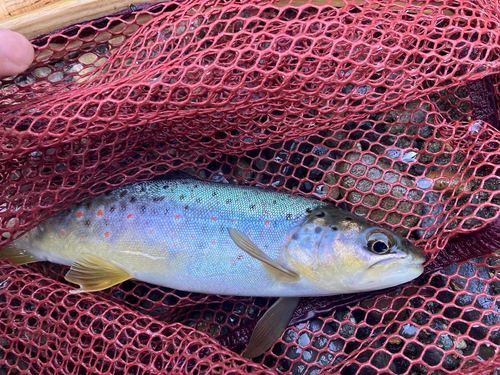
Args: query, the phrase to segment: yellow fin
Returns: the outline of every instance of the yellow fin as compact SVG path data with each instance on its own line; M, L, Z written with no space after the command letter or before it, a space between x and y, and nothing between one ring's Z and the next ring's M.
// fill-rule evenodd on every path
M281 336L288 325L292 316L300 301L300 297L282 297L277 300L258 322L253 332L248 345L242 356L246 358L254 358L260 355L270 348Z
M17 247L11 244L6 247L0 250L0 258L9 260L12 263L16 265L21 265L40 261L38 259L26 251Z
M83 254L75 261L66 275L65 278L69 282L81 285L79 289L69 291L72 293L90 292L103 290L107 288L127 280L131 278L131 275L126 271L117 266L107 262L91 254Z
M227 228L230 236L238 247L239 247L251 256L269 266L274 270L278 271L278 275L286 277L287 280L292 281L297 281L300 277L300 275L294 271L288 269L282 265L268 257L265 253L254 244L246 234L236 229L232 228Z

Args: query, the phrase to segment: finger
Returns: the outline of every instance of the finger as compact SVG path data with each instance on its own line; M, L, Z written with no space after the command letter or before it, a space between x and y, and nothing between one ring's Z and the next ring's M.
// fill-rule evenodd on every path
M34 49L28 40L20 34L4 29L0 29L0 76L8 76L20 73L27 69L34 59Z

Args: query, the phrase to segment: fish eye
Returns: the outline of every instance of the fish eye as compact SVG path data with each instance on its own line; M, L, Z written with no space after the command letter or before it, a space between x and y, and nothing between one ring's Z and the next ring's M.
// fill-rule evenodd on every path
M393 237L389 234L384 231L376 230L378 231L373 231L368 234L366 238L367 242L367 246L370 251L376 254L381 255L388 253L393 246L395 242Z
M375 240L373 241L369 241L368 244L369 250L376 254L383 254L387 253L390 249L390 248L386 242L379 240Z

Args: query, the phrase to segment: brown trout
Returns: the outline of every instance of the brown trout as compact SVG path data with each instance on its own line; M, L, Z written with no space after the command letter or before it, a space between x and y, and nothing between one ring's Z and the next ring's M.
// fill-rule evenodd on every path
M74 293L102 290L131 278L175 289L201 293L246 296L280 297L259 322L244 356L251 358L263 353L282 334L301 296L322 296L382 289L410 281L422 273L424 258L421 252L407 240L371 222L324 202L295 195L235 185L206 182L190 179L172 180L141 182L122 187L73 206L41 224L0 251L0 256L18 264L40 261L48 261L71 266L66 276L67 281L81 285Z

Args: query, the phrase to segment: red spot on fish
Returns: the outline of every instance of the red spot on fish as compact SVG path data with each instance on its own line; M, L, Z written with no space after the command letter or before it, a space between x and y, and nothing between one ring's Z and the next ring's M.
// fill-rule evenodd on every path
M83 216L83 212L78 212L77 215L78 219L79 218Z
M174 242L173 247L177 247L177 243L175 243Z
M97 216L103 216L103 211L99 209L97 212Z
M234 220L232 218L231 220L231 224L234 224Z
M268 226L270 223L267 219L264 223L265 226Z
M133 214L131 213L129 214L128 214L126 218L128 219L132 219L133 218Z
M214 240L212 240L212 244L216 244L216 241Z
M79 237L83 240L84 238L84 236Z
M190 238L193 239L196 237L194 235L190 235Z
M110 236L110 232L108 231L107 230L104 234L104 235L106 238Z
M216 217L212 216L211 219L212 221L216 221L218 219Z
M154 229L151 229L149 232L149 234L153 234L154 233Z
M178 220L179 219L181 218L181 215L175 215L174 218Z
M226 241L225 243L226 245L229 244L229 241Z
M242 254L241 256L240 254L237 258L238 260L242 260L243 258Z
M62 236L66 236L66 232L65 231L61 231L61 234Z

